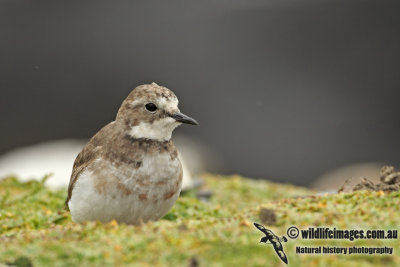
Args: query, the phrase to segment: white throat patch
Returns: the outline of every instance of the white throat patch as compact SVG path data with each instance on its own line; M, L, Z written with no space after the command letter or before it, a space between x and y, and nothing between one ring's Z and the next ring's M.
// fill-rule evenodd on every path
M166 141L171 139L172 132L176 127L180 125L180 123L175 121L173 118L168 117L158 120L157 120L152 123L144 122L140 122L137 126L132 126L129 135L134 138L143 138L161 141Z

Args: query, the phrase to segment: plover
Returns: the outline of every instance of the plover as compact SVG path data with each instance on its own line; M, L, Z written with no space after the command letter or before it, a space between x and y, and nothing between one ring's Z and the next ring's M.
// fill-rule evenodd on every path
M165 87L153 83L138 86L126 98L119 109L115 120L105 126L94 135L75 160L69 185L66 203L70 211L73 221L80 222L91 220L98 220L104 222L115 220L120 223L135 224L159 219L165 215L173 205L180 194L182 179L182 167L178 157L177 150L171 139L172 131L182 123L197 125L197 121L181 113L178 107L178 100L174 93Z

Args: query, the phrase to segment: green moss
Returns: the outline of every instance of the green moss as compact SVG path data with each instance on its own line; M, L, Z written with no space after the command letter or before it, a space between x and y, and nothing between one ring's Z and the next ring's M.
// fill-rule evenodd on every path
M0 181L0 264L13 264L19 266L103 266L188 266L194 259L202 266L267 266L284 265L279 259L270 245L258 244L262 234L251 223L255 221L260 222L258 215L261 208L275 209L277 217L276 225L266 226L278 235L286 235L286 229L293 225L303 228L311 226L329 226L347 229L398 229L399 215L400 193L384 194L380 192L359 192L346 194L311 196L313 192L303 188L246 179L238 176L228 177L204 175L205 185L214 192L209 202L203 202L195 198L195 192L187 193L180 197L174 207L162 220L138 226L119 225L114 222L106 224L95 222L76 224L72 222L69 213L62 209L66 194L65 190L52 191L44 187L42 182L31 181L23 184L13 177ZM399 240L323 241L291 240L283 245L291 266L400 266ZM296 255L295 247L300 245L317 246L321 245L354 246L394 246L395 255L385 256Z

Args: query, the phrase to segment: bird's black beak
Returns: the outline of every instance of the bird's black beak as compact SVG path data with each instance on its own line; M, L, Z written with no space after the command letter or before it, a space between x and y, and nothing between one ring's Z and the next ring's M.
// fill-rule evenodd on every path
M195 125L198 125L198 122L194 119L182 113L178 112L177 113L171 114L170 113L170 117L171 117L177 121L183 123Z

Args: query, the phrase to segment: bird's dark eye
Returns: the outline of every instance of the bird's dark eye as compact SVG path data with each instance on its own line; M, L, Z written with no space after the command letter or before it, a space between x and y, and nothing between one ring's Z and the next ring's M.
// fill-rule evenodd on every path
M153 103L149 103L145 105L146 109L151 112L155 112L157 110L157 106Z

